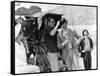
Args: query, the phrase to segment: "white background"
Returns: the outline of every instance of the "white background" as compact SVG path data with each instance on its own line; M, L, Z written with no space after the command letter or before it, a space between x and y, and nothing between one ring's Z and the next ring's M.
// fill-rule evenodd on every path
M0 0L0 11L1 9L0 14L0 76L11 76L10 71L10 51L11 53L10 46L10 28L11 27L10 23L11 25L10 20L10 15L11 17L10 12L10 1L12 0ZM99 51L100 47L98 47L98 59L99 63L98 64L99 70L86 71L70 72L64 73L66 72L61 73L57 73L41 74L33 74L29 75L30 76L34 75L35 76L99 76L100 72L99 69L100 71L100 62L99 57L100 59L100 53ZM26 0L28 1L32 1L43 2L58 3L72 4L76 4L89 5L97 5L100 10L100 1L100 0ZM97 45L100 45L100 39L99 41L100 36L99 32L100 33L99 27L100 29L100 25L98 24L98 31L99 29L98 33L99 39L98 37L98 42L99 44ZM99 18L100 16L100 14L99 14L98 15ZM98 19L98 23L99 22L100 19ZM100 12L100 11L98 12L100 13ZM29 76L27 75L25 75L27 76Z

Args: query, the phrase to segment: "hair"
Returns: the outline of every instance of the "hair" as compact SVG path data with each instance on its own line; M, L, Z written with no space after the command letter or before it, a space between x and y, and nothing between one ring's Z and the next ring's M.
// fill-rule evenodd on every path
M64 23L68 24L68 22L64 17L60 22L59 26L60 24L59 28L61 28L63 24L66 24Z
M55 23L54 27L55 26L56 26L57 23L60 19L61 21L62 15L62 14L49 13L45 14L42 18L42 25L40 29L46 28L44 27L47 26L49 21L51 20L49 19L54 19Z
M32 17L29 16L25 16L26 19L30 19Z
M64 23L68 24L68 22L64 17L60 22L61 25L65 24Z
M83 37L84 36L84 32L88 32L87 33L89 36L89 33L87 29L84 29L82 33Z

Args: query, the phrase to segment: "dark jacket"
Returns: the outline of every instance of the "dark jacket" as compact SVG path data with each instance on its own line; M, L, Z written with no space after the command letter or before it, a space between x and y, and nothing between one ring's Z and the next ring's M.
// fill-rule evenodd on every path
M80 45L79 43L78 48L79 52L82 52L83 49L84 51L85 41L84 42L85 38L84 38L80 41ZM93 42L91 38L89 36L88 38L90 42L90 49L93 49Z

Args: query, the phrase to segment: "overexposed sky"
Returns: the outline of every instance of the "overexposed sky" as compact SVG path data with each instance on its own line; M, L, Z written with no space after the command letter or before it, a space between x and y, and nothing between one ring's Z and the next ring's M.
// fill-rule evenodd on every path
M91 7L77 6L65 5L67 6L63 5L59 5L51 4L46 4L32 3L24 3L20 2L20 4L16 6L15 5L15 10L16 10L21 7L31 8L29 7L34 6L39 6L42 10L43 13L48 12L50 12L60 14L64 14L64 17L68 20L70 25L91 25L96 24L96 8L95 7Z

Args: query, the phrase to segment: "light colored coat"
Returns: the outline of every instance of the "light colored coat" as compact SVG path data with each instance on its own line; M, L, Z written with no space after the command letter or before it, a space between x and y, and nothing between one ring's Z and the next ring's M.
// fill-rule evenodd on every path
M67 32L66 37L63 36L64 32L62 28L60 33L58 33L57 38L57 44L59 49L62 49L62 56L67 66L68 70L73 70L73 66L76 67L77 66L76 63L77 65L76 61L77 63L76 58L77 60L76 56L77 55L78 55L77 45L76 42L74 33L71 29L67 29ZM61 44L66 40L68 40L68 41L71 45L71 49L70 47L67 42L64 46L62 45ZM66 38L67 36L67 39Z

